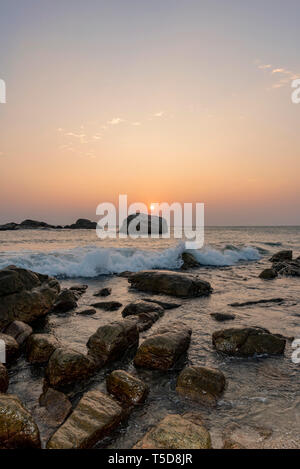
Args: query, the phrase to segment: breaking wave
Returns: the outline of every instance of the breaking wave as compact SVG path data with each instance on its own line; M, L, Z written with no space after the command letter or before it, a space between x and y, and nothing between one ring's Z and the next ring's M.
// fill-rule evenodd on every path
M43 253L39 252L6 252L0 254L0 269L12 264L17 266L60 278L72 278L81 277L92 278L100 275L115 274L125 271L131 271L136 272L141 270L158 269L179 269L182 264L181 254L186 250L183 242L174 247L160 251L149 251L126 248L98 248L94 246L78 247L73 249L53 251ZM202 266L229 266L245 261L254 261L260 259L260 254L256 248L249 247L239 248L231 247L220 251L207 246L199 250L189 251Z

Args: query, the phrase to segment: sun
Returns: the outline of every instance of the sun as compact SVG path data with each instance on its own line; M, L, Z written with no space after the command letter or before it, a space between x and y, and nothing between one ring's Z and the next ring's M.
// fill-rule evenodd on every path
M155 210L155 205L156 204L152 203L150 205L150 210L153 211Z

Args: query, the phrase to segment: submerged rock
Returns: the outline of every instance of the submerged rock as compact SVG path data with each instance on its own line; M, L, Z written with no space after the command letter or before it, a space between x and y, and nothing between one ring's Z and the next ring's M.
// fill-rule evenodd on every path
M226 382L224 374L220 371L216 369L208 367L190 366L185 368L180 374L177 381L176 390L181 396L188 397L198 402L214 406L224 391Z
M103 288L98 291L99 292L94 293L94 296L106 297L110 295L112 291L112 289L108 287L104 288Z
M67 312L77 307L77 297L74 291L67 289L63 289L57 298L57 299L54 305L53 304L52 312Z
M139 332L142 332L147 330L152 327L152 326L162 315L160 311L154 310L156 311L152 311L145 313L140 313L137 317L137 325Z
M158 300L146 298L142 298L142 301L144 301L157 304L166 310L174 309L180 307L181 305L182 304L170 302L166 302Z
M271 268L267 268L262 271L259 276L261 279L270 280L275 278L278 277L278 274L275 269Z
M19 357L20 353L20 349L19 345L14 338L9 335L1 333L0 334L0 340L4 342L5 344L5 358L7 363L10 363L14 361Z
M17 320L29 323L40 317L45 316L51 309L55 301L60 290L60 286L57 280L50 277L33 272L29 270L18 268L14 266L10 266L0 271L0 329L6 326L15 320Z
M147 338L140 346L134 359L135 366L151 369L167 370L173 367L178 359L188 348L190 343L190 339L192 330L182 323L172 323L165 327L157 329L155 333Z
M27 360L31 363L38 363L40 364L48 362L51 355L60 345L59 341L51 334L45 334L39 333L37 334L32 334L28 340L26 349L27 353Z
M9 335L15 339L20 347L24 345L29 336L31 335L33 331L31 327L27 324L21 321L14 321L8 325L4 330L5 334Z
M237 317L236 316L235 314L223 313L211 313L210 316L214 318L217 321L221 322L229 320L233 320Z
M228 355L244 357L251 356L258 353L259 355L266 354L275 355L284 353L286 342L283 338L271 333L266 329L255 327L249 327L247 328L240 328L224 329L213 333L212 340L214 347L220 352L222 352Z
M261 304L273 303L280 304L284 302L285 300L282 298L270 298L272 299L268 299L252 300L248 301L239 303L240 302L231 303L230 306L233 307L240 307L256 305Z
M75 409L65 422L54 434L47 443L47 449L82 449L91 448L100 440L109 434L121 421L124 415L122 407L110 397L98 391L94 390L86 393L81 399Z
M13 395L0 394L0 449L14 449L37 448L41 447L40 437L38 428L31 415L23 406L19 399Z
M136 377L130 374L123 370L115 370L106 378L107 390L110 394L112 394L120 401L130 405L140 404L140 403L144 402L149 392L149 387L142 381Z
M92 307L82 306L82 307L76 310L76 314L85 315L91 315L96 314L96 309Z
M181 256L183 263L181 267L182 270L187 270L192 268L196 268L200 266L199 262L197 261L191 253L185 252L181 254Z
M0 393L4 393L7 391L9 383L9 379L7 370L5 366L1 363L0 364ZM1 410L0 408L0 412L1 414Z
M275 263L284 261L288 261L292 260L293 255L293 251L291 250L282 250L275 254L270 258L270 262Z
M50 418L58 425L62 424L70 413L72 409L72 405L67 396L63 393L56 390L52 388L47 388L45 392L41 395L39 401L41 406L46 408Z
M101 302L93 303L91 306L96 308L105 310L106 311L113 311L111 312L118 310L121 306L122 308L122 303L115 301L109 301L105 302Z
M88 288L88 285L84 284L76 284L78 285L74 285L69 288L69 290L74 291L81 295L85 293Z
M147 302L140 300L136 300L125 307L122 312L122 316L125 317L133 315L137 315L137 316L143 313L156 312L158 312L161 317L164 313L164 309L160 306L156 304Z
M130 276L128 280L132 287L138 290L156 293L162 293L173 296L180 297L190 297L207 296L212 292L212 288L208 282L202 280L197 276L192 274L169 271L157 270L153 270L149 271L141 271Z
M168 415L155 427L148 431L144 437L134 447L134 449L209 449L212 447L210 434L203 425L197 424L193 421L189 420L187 416L175 415Z
M137 347L139 339L139 335L136 321L131 319L123 319L125 320L116 321L106 325L99 327L97 331L89 339L87 343L88 351L88 356L97 363L97 367L101 367L108 362L119 358L126 352L132 348Z

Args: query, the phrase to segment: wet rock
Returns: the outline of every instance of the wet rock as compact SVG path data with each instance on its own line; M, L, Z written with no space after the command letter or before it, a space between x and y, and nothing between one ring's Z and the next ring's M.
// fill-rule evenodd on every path
M261 448L261 443L269 438L273 433L271 429L259 426L232 422L224 428L223 435L223 443L224 441L223 449L250 449Z
M32 328L27 324L21 321L14 321L11 323L5 328L4 332L15 339L20 347L22 347L25 343L28 338L32 333Z
M80 294L80 296L85 293L88 288L88 285L84 284L77 284L79 285L74 285L69 288L69 290L76 292Z
M123 418L123 409L118 403L108 396L98 391L94 390L86 393L81 399L75 409L65 422L54 434L47 443L47 449L82 449L91 448L99 441L106 436L110 434L112 430L116 428Z
M113 311L111 312L118 310L121 306L122 308L122 303L115 301L110 301L106 302L100 302L94 303L90 306L107 311Z
M155 333L147 338L140 346L134 359L135 366L151 369L167 370L173 367L180 356L185 353L189 346L192 331L185 325L181 323L172 323L165 327L157 329Z
M99 292L94 293L94 296L105 297L109 296L111 294L112 290L111 288L107 287L105 288L103 288L98 291Z
M200 266L199 262L197 261L191 253L185 252L181 254L181 256L183 263L181 267L182 270L187 270L192 268L196 268Z
M128 280L132 287L138 290L165 294L178 297L190 297L207 296L212 292L212 288L208 282L202 280L197 276L193 274L158 270L152 270L150 271L141 271L130 276Z
M128 271L124 271L116 275L120 276L118 277L129 278L133 273L134 275L134 272Z
M230 439L225 439L224 442L222 449L228 449L232 450L241 449L247 449L239 443Z
M83 354L69 348L64 348L60 347L54 351L50 358L47 366L45 375L50 387L58 389L73 383L80 382L88 378L95 370L94 363L90 358Z
M293 255L293 251L291 250L282 250L275 254L270 258L270 262L275 263L277 262L288 261L292 260Z
M96 314L96 309L91 307L84 306L76 310L76 314L85 315L91 315Z
M217 321L221 322L229 320L233 320L237 317L236 316L235 314L223 313L212 313L209 315Z
M6 326L15 320L17 320L29 323L40 317L45 316L50 310L55 302L60 289L59 283L53 278L30 271L25 269L21 269L14 266L10 266L0 271L0 329Z
M9 379L6 367L1 363L0 364L0 393L4 393L7 391L9 383ZM1 410L0 408L0 412L1 414Z
M161 317L164 313L164 309L160 306L156 304L147 302L141 300L137 300L129 304L124 308L122 312L122 316L125 317L133 315L137 315L137 316L143 313L156 312L158 312Z
M38 363L40 364L48 362L51 355L60 345L59 341L51 334L45 334L39 333L37 334L32 334L28 340L26 349L27 355L27 360L31 363Z
M249 301L238 303L240 302L231 303L230 306L233 307L240 307L256 305L261 304L273 303L280 304L284 302L285 300L282 298L274 298L270 299L265 299Z
M62 312L62 313L70 311L75 308L77 307L77 300L78 298L74 291L67 289L63 289L57 298L57 299L52 309L52 312Z
M208 367L190 366L185 368L180 374L177 381L176 392L182 396L191 398L191 399L207 405L215 406L218 400L224 391L226 382L224 374L220 371L216 369Z
M259 276L261 279L270 280L275 278L279 276L278 275L275 269L271 268L267 268L262 271Z
M120 230L121 233L132 234L162 234L168 232L168 225L166 220L160 216L150 215L142 213L134 213L136 214L131 214L124 220Z
M10 363L14 361L19 357L20 353L20 348L18 344L14 338L6 334L0 333L0 340L4 342L5 344L5 355L6 363Z
M211 438L209 433L203 425L199 425L187 419L187 417L174 414L175 415L168 415L155 427L148 431L141 441L138 442L134 447L134 449L211 449Z
M246 328L240 328L224 329L213 333L212 340L214 347L220 352L222 352L228 355L244 357L251 356L255 354L268 354L272 355L283 354L285 348L286 340L271 333L266 329L255 327L250 327Z
M107 390L110 394L112 394L120 401L130 405L140 404L140 403L144 402L149 392L149 387L142 381L136 377L130 374L123 370L115 370L106 378Z
M99 327L95 334L90 337L87 343L88 351L88 356L95 361L99 368L108 362L119 358L126 352L132 348L137 347L139 339L139 335L136 321L131 319L126 319L124 320L116 321L106 325Z
M142 298L142 300L148 302L157 304L166 310L174 309L179 307L182 305L178 303L159 301L161 300L157 300L146 298Z
M52 388L47 388L45 392L41 395L39 401L41 406L45 407L49 415L49 418L53 420L56 425L61 425L65 420L70 413L72 409L72 405L67 396L63 393L56 390Z
M300 263L299 259L294 261L289 261L281 262L273 264L273 268L277 273L279 275L284 276L288 276L299 277L300 275Z
M37 448L41 447L39 432L38 428L31 415L23 406L19 399L13 395L0 394L0 449L14 449Z
M156 310L157 311L151 311L147 313L140 313L140 314L135 317L137 317L136 321L139 332L142 332L147 330L152 327L152 325L162 316L161 312Z

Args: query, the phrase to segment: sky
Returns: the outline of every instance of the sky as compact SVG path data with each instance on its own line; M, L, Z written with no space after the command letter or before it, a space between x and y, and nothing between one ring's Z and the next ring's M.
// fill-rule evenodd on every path
M6 104L0 104L0 192L1 200L0 223L31 218L59 224L69 223L82 216L96 220L96 206L103 202L117 203L119 194L127 194L129 203L142 202L148 205L154 202L205 203L205 220L207 225L300 225L300 131L300 106L291 102L291 81L300 75L299 36L300 1L296 0L162 0L12 0L0 0L0 78L6 82Z

